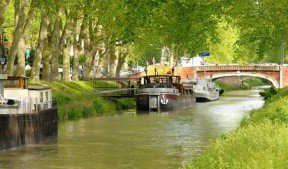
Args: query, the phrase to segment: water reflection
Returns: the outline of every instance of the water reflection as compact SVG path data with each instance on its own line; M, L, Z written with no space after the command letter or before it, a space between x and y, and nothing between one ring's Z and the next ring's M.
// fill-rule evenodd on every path
M0 168L86 168L99 168L103 169L118 168L177 168L196 158L209 143L209 141L219 137L224 133L228 132L235 129L243 118L247 115L247 111L261 107L263 105L263 101L255 91L236 91L227 93L218 101L198 104L192 109L177 112L142 114L136 115L135 111L129 111L117 116L88 119L63 123L59 124L59 137L58 142L44 144L25 147L7 151L0 153Z

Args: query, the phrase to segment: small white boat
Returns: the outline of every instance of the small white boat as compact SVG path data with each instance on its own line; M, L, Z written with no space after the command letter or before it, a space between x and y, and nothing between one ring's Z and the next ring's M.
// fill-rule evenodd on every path
M215 83L210 79L205 78L201 79L199 79L195 78L195 79L186 80L182 83L191 83L193 86L193 92L194 92L196 96L196 100L199 101L211 101L218 100L219 98L219 89L217 88Z

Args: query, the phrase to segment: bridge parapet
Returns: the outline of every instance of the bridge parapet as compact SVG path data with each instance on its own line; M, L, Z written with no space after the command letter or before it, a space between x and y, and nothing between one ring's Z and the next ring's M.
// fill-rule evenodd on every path
M280 67L278 66L256 66L234 65L224 65L218 66L215 65L211 66L198 66L196 67L196 71L226 71L224 70L229 71L280 71Z

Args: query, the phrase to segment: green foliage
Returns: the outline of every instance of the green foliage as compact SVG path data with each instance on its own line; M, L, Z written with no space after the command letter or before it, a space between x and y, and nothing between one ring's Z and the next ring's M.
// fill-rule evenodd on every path
M89 31L90 38L86 36L82 38L89 38L93 43L90 45L98 45L104 42L107 51L114 47L116 42L122 45L133 46L133 51L129 55L136 64L137 61L143 65L146 61L150 61L154 58L159 61L161 49L164 45L174 50L175 59L180 56L187 50L191 57L202 51L211 51L211 57L207 58L207 61L218 63L229 63L234 62L245 64L254 62L258 63L273 62L279 63L283 56L285 61L286 58L280 49L287 48L288 41L287 27L288 29L288 18L286 1L282 0L278 1L274 0L266 1L253 1L249 0L221 1L214 0L208 1L192 0L141 0L137 1L125 0L114 1L112 0L89 1L85 0L72 0L68 1L64 0L48 0L46 1L33 1L31 8L36 11L33 17L27 44L38 44L38 39L40 26L40 11L44 9L49 17L48 34L51 34L54 22L59 9L63 9L63 24L69 17L77 22L77 28L78 32L74 32L75 36L80 34L80 27L85 17L88 24L84 26L85 30ZM11 1L5 14L5 21L4 26L13 26L5 29L5 34L10 40L11 45L13 38L13 32L16 26L15 23L14 1ZM85 62L84 56L80 58L80 64ZM103 30L99 33L100 26Z
M247 86L258 86L269 85L273 86L271 82L265 79L257 78L250 78L248 79L243 81L243 84Z
M241 123L241 127L235 131L225 135L220 139L216 140L201 156L185 168L234 168L285 168L288 164L287 160L288 152L288 134L287 136L288 128L288 88L284 88L277 92L277 94L267 100L265 106L261 109L252 111L251 117L246 119ZM271 93L276 93L276 89L271 89Z
M119 98L121 99L117 99L116 102L116 109L119 110L128 109L135 108L136 106L136 104L135 99L125 98Z
M215 81L216 84L219 89L223 89L224 91L228 91L235 90L239 89L239 87L233 84L222 83L218 81Z
M278 89L277 89L273 86L271 86L271 88L264 90L264 93L263 91L262 96L264 96L264 99L267 100L271 99L272 97L278 93Z
M210 148L206 150L202 156L186 168L192 169L197 168L201 169L206 168L214 169L225 168L285 168L288 164L286 159L288 155L288 136L287 134L288 130L287 125L279 124L273 124L266 121L261 124L257 125L251 125L247 126L227 135L220 140L215 141Z
M93 108L95 111L97 116L98 115L112 115L116 113L114 104L113 103L104 101L102 98L98 97L97 97L93 99Z
M93 83L93 81L81 81L77 82L45 82L30 84L31 85L46 85L52 87L53 97L53 101L57 103L58 109L58 120L76 120L82 118L95 117L105 115L112 115L116 113L116 109L127 109L135 107L135 101L132 99L120 99L116 101L108 101L96 96L83 94L86 92L93 91L93 86L100 90L105 90L105 87L114 87L116 86L115 82L99 82Z

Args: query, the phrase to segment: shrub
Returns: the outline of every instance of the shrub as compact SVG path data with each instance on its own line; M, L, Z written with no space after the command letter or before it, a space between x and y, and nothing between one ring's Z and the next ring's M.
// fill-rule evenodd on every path
M108 115L115 114L115 108L113 104L108 102L104 102L104 100L102 98L98 97L97 97L93 99L93 108L95 111L97 115Z
M278 93L279 90L277 89L273 86L270 87L272 88L267 89L262 93L261 94L263 97L264 95L264 100L268 100Z
M81 110L82 109L78 107L74 107L68 110L68 120L74 120L79 119L83 117Z
M120 98L122 99L117 99L116 102L116 109L119 110L124 109L128 109L135 108L136 106L136 104L135 99L127 98Z

